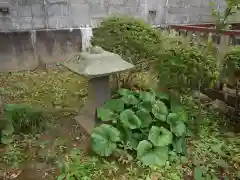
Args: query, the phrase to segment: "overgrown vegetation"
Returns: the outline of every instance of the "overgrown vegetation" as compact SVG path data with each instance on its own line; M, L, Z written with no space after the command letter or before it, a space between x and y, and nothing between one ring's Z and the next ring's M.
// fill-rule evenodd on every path
M227 53L224 58L223 73L223 77L224 75L225 80L227 80L228 84L233 85L231 86L237 85L237 81L239 80L240 76L240 46L238 45L234 46L232 46Z
M8 146L1 149L0 167L0 177L18 177L25 180L33 174L35 179L43 180L43 176L47 179L56 179L56 177L61 175L65 177L69 174L86 174L86 177L96 180L104 179L108 178L113 179L134 179L139 180L154 179L162 179L162 177L171 180L181 180L191 176L192 179L192 173L200 167L202 172L201 176L204 178L207 176L218 178L224 176L230 179L237 179L237 169L239 169L238 156L238 144L239 134L229 133L229 130L224 131L223 127L219 125L220 116L215 112L207 107L202 110L201 117L199 117L199 112L203 105L200 106L193 98L189 97L185 99L184 107L187 107L189 119L185 124L190 130L195 128L195 124L191 127L194 119L198 119L200 122L199 138L190 137L191 133L187 132L186 136L187 144L186 142L187 154L184 156L176 156L175 161L167 162L165 166L155 169L143 168L140 163L136 162L137 154L135 150L126 150L133 158L125 155L121 156L115 160L107 159L101 159L81 153L79 153L73 161L69 159L71 155L70 150L75 146L79 149L84 141L78 130L76 134L69 137L60 130L67 125L58 125L59 123L68 122L66 115L55 121L51 124L47 124L47 128L55 128L55 126L61 126L58 130L50 129L48 134L44 129L44 133L20 136L17 134L13 136L14 141L10 144L13 146ZM69 74L57 71L53 73L37 72L35 83L36 83L38 88L32 88L31 84L33 80L23 77L29 77L29 72L15 73L11 75L2 75L0 81L7 85L4 89L9 89L9 93L6 97L5 101L10 103L13 97L17 97L18 102L28 102L32 104L40 105L35 101L32 96L26 96L30 93L37 95L36 98L51 106L49 102L54 101L56 96L55 91L51 91L56 84L59 89L65 89L58 92L58 96L64 97L66 89L74 89L79 90L79 82L67 88L65 80L69 78ZM27 84L28 92L23 92L20 96L16 96L19 90L13 87L17 79L25 79L24 83ZM39 170L33 169L28 169L25 165L30 163L32 167L32 161L44 167ZM75 100L78 99L78 95L68 94L76 108ZM147 75L141 73L139 76L147 76L142 78L145 82L150 75L148 71ZM70 82L78 82L79 78L73 76ZM48 84L49 94L44 94L47 92L44 84ZM210 148L219 145L221 151L215 148L214 151ZM228 165L224 169L224 173L222 173L222 164ZM50 167L46 167L46 165L42 165L43 161L48 163ZM62 162L66 167L62 169L57 167L62 166ZM67 133L72 132L72 129L66 129ZM169 161L173 157L170 152ZM87 168L91 169L90 175ZM55 131L59 132L55 137ZM43 88L45 93L38 93L43 91ZM46 96L51 98L46 100ZM36 173L41 173L41 177ZM76 168L71 167L76 166Z
M105 49L122 55L125 59L137 64L143 61L148 63L152 60L156 61L154 72L150 71L137 73L144 82L137 82L139 86L149 80L147 87L132 90L126 89L120 89L114 99L107 101L104 106L97 110L98 117L102 120L103 124L95 128L92 134L92 147L98 156L91 154L85 154L77 149L86 149L85 136L75 125L70 128L65 126L74 118L68 112L51 114L47 117L31 108L36 106L66 110L69 106L76 110L79 106L79 100L83 104L85 100L82 95L86 94L86 81L62 69L46 72L28 72L1 74L0 79L1 86L0 93L6 99L5 114L12 122L7 124L2 132L5 145L0 148L0 178L7 179L17 178L27 180L32 173L35 179L76 179L97 180L106 179L157 180L161 179L178 180L194 179L198 180L207 179L211 180L223 178L233 179L239 179L239 135L226 128L230 125L221 126L221 120L226 121L220 114L212 109L209 105L201 104L191 96L191 91L185 91L188 89L210 81L215 76L216 70L214 54L193 42L189 44L176 36L170 36L153 29L141 21L128 17L122 17L113 16L103 22L99 29L95 30L92 44L101 46ZM163 92L152 88L149 76L152 76L159 81L162 87L184 90L184 94L177 98L168 92ZM233 53L225 57L236 61L237 56ZM23 107L21 103L25 103L33 105ZM32 168L33 160L37 168ZM26 164L30 164L31 168L27 169ZM39 177L38 172L42 173ZM76 133L72 134L75 129Z
M225 56L225 61L227 64L227 68L231 69L230 68L234 69L233 70L233 71L239 69L240 67L240 45L235 45L237 46L232 46L229 51Z
M160 82L159 84L168 88L172 88L180 90L185 90L189 88L198 88L199 84L205 83L209 85L211 81L215 79L218 74L216 67L216 59L213 53L209 49L199 45L195 42L189 43L179 37L162 33L158 30L154 29L145 23L132 17L119 16L115 16L106 19L101 23L100 27L94 30L92 41L92 44L101 46L106 50L119 54L126 60L128 60L139 67L139 63L143 64L153 63L153 61L157 61L155 70L156 70ZM132 74L128 75L132 77Z

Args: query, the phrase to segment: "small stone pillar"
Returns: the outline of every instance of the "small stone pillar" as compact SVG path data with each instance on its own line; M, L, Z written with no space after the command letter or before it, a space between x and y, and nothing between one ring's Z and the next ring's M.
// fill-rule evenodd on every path
M63 65L73 72L79 75L87 77L89 79L88 84L88 98L86 103L84 107L80 111L79 115L75 118L77 122L81 125L86 132L90 134L96 123L101 123L97 119L96 109L104 105L105 101L111 98L111 92L109 84L109 76L116 73L133 68L133 65L123 60L119 55L105 51L99 47L91 47L89 52L83 52L79 54L78 58L74 58L63 63Z

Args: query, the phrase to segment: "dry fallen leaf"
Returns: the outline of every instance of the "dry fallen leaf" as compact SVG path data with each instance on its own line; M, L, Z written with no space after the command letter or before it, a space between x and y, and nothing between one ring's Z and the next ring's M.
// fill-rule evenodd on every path
M15 179L20 175L22 171L20 170L14 170L15 172L8 173L10 174L6 176L8 179Z

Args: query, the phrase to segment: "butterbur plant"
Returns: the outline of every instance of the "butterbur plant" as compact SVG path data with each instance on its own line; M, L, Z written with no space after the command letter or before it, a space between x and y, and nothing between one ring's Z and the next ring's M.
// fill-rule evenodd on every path
M107 101L103 107L97 109L97 115L104 123L94 129L92 133L92 147L95 153L101 156L111 156L118 148L122 148L126 150L147 166L162 166L170 159L170 155L175 154L180 154L185 153L185 139L186 127L185 123L188 119L188 115L181 105L166 93L147 91L136 92L125 89L120 89L118 93L119 94L118 98Z

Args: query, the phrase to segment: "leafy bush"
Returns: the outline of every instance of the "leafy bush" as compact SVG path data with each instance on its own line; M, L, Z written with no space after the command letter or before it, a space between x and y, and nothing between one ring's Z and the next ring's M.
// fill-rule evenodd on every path
M231 47L229 52L225 55L225 69L226 67L229 71L233 71L236 70L240 68L240 47L239 45L237 46L233 46Z
M214 55L210 52L194 43L187 43L179 39L173 38L167 43L165 43L170 45L160 54L157 62L156 63L155 69L158 75L160 85L163 86L179 90L185 90L189 88L198 88L200 84L204 84L209 85L211 81L215 79L218 73L216 66L216 59Z
M94 129L92 135L92 148L99 156L109 156L113 154L118 147L137 153L137 157L144 165L155 166L155 165L160 166L165 164L169 157L169 154L184 153L185 151L185 138L186 128L185 123L189 117L183 107L167 94L158 92L156 93L149 91L134 92L126 89L120 89L118 98L107 101L102 108L98 108L97 113L98 117L104 122L108 124L102 124Z
M142 60L149 60L155 58L157 53L161 47L162 41L162 36L159 30L154 29L149 25L143 22L142 20L131 17L123 16L114 16L108 18L101 23L100 27L93 30L93 36L91 40L92 45L96 45L101 47L106 50L121 55L126 61L130 61L134 64Z
M222 72L222 78L224 78L224 81L229 85L235 86L236 85L238 80L240 76L240 46L232 46L226 54L224 58L224 62Z

